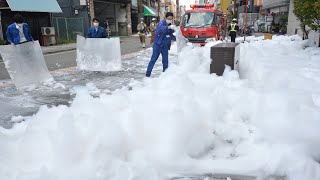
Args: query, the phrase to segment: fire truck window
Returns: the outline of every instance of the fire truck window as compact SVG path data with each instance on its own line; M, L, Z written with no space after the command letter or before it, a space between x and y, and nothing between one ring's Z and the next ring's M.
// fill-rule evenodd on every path
M184 16L184 21L183 25L187 27L197 27L212 26L212 25L214 21L214 13L208 12L198 12L194 13L189 13Z
M182 22L182 26L185 26L188 21L189 21L189 17L187 16L190 14L185 14L183 17Z
M220 16L217 16L217 24L220 24L218 25L222 24L222 16L218 15Z

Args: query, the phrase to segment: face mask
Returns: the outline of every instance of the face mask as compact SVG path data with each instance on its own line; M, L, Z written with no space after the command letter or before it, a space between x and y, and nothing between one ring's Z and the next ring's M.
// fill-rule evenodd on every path
M173 23L172 22L172 20L170 20L166 19L166 23L169 24Z
M93 23L93 26L98 27L99 25L99 23Z
M141 21L141 25L142 24L145 22Z
M21 23L17 23L15 24L20 27L24 24Z

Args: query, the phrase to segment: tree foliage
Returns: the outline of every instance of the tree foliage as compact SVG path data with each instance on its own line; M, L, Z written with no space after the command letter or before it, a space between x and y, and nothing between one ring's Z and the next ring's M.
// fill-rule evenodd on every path
M287 31L288 19L288 15L283 15L279 17L279 28L281 33L286 33Z
M301 26L305 28L305 26L307 26L311 28L312 30L316 31L320 31L320 0L295 0L293 1L294 5L294 14L297 16L301 23Z

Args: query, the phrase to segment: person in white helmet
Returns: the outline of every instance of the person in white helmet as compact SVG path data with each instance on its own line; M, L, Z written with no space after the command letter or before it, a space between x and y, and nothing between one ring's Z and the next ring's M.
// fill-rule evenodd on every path
M140 18L140 22L137 27L139 38L140 36L140 41L143 48L145 48L145 43L147 32L147 26L144 22L144 18Z
M232 22L228 28L229 34L229 35L231 38L231 42L235 42L235 41L237 34L238 30L239 32L239 26L237 24L237 19L234 18L232 21Z
M154 41L155 36L155 32L157 25L157 19L156 18L152 18L152 22L150 23L150 27L149 27L151 34L150 46L152 46Z

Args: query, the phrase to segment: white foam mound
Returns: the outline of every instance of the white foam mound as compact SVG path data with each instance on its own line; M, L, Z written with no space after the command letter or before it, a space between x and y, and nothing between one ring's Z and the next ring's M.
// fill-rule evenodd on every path
M320 82L320 58L319 49L304 50L299 41L291 41L289 36L266 41L259 40L241 44L240 80L237 72L226 70L222 78L209 74L210 48L185 47L179 56L179 65L171 67L158 78L146 79L142 82L133 82L131 91L123 89L96 97L99 92L93 85L89 84L85 87L75 89L77 95L70 107L64 106L49 108L43 106L36 115L26 118L10 130L0 129L0 179L11 180L41 180L45 179L60 180L98 180L102 179L123 180L132 179L147 180L167 179L178 174L209 173L231 173L255 175L262 177L272 174L287 176L291 180L301 180L320 179L320 167L317 161L320 157L320 136L319 132L320 122L319 96ZM90 95L93 91L98 93Z

